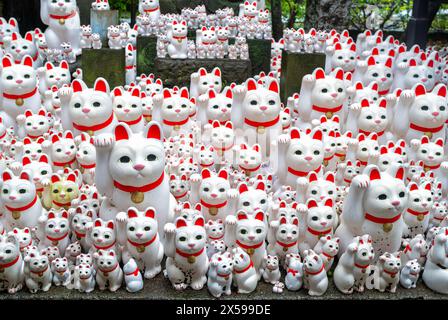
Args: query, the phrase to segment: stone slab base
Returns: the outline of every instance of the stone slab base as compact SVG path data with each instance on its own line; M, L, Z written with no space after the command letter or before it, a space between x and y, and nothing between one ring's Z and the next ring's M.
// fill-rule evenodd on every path
M125 84L125 49L116 50L107 48L103 48L101 49L83 49L83 53L81 59L81 64L83 71L83 79L89 87L92 87L95 81L99 77L106 78L112 90L116 86L121 86Z
M248 39L247 41L249 48L249 56L252 63L252 75L256 75L263 71L267 74L270 70L271 46L271 40L257 39Z

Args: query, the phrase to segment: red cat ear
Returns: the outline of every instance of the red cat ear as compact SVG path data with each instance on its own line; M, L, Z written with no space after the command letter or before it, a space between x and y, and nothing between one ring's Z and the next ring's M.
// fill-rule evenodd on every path
M309 182L313 182L318 180L317 174L313 171L309 173L308 176L308 180Z
M163 98L166 99L171 98L171 93L169 89L165 88L164 90L163 88Z
M281 200L279 204L279 208L286 208L286 202L283 200Z
M94 86L94 90L97 91L107 93L109 93L109 85L105 79L103 78L99 78L95 81Z
M205 223L205 221L203 217L199 216L198 219L197 217L194 223L194 225L204 227Z
M370 107L370 104L368 99L362 99L361 102L361 107Z
M220 68L217 67L213 69L213 74L218 77L221 77L221 72Z
M294 128L290 130L290 138L293 139L300 139L300 133L298 129L296 128Z
M426 136L422 136L421 140L421 144L425 144L429 143L429 138Z
M54 219L55 217L55 216L54 212L49 212L48 215L48 219Z
M281 224L286 224L287 222L287 221L286 217L282 217L280 220L280 224L283 225Z
M243 220L244 220L248 219L247 214L244 212L241 211L237 213L237 219L238 221Z
M133 90L132 88L131 95L134 97L140 97L140 92L139 88L134 88Z
M5 56L4 58L3 56L2 63L2 67L4 68L11 67L12 65L12 61L10 57L9 56Z
M27 55L23 57L21 64L25 66L32 67L33 67L33 59L28 55Z
M332 182L333 184L335 181L335 176L333 172L329 172L326 177L325 180L328 181Z
M145 217L151 218L154 219L155 217L155 209L151 207L149 208L147 208L145 212Z
M233 125L231 121L227 121L225 124L225 127L231 129L233 129Z
M274 80L270 83L269 87L269 91L276 92L274 93L279 93L279 86L276 80Z
M255 80L251 78L252 79L248 79L247 82L246 87L247 85L247 91L249 91L256 90L257 88L257 84Z
M65 211L62 211L62 215L61 213L62 218L67 219L68 219L68 215L67 211L63 210Z
M447 87L445 85L441 85L439 89L437 91L437 95L439 96L446 97L447 95Z
M413 67L417 66L417 64L416 60L412 58L412 59L409 60L409 66Z
M203 169L201 173L202 179L206 179L211 177L211 171L210 173L209 169L205 168L206 169Z
M72 182L76 182L76 175L74 173L70 173L67 177L67 180Z
M121 88L120 87L116 87L112 92L115 97L121 97L123 94L123 92Z
M46 70L52 70L54 67L52 63L50 62L46 62L45 65Z
M69 66L67 62L68 61L62 60L60 63L59 67L64 69L69 70Z
M183 87L180 92L180 95L182 98L189 99L189 92L187 88L185 87Z
M340 68L339 67L336 73L335 78L340 80L344 80L344 71Z
M209 89L208 92L209 99L214 99L216 97L216 93L215 93L214 89Z
M225 169L221 169L218 174L218 178L219 177L226 180L228 179L228 173Z
M155 139L160 141L164 140L163 139L162 131L160 125L156 122L151 122L147 124L147 130L146 137L149 139Z
M102 221L100 219L96 219L94 223L94 226L97 227L101 227L102 225Z
M314 75L316 80L319 79L324 79L325 77L325 73L323 69L321 68L317 68Z
M25 156L22 158L22 165L25 166L31 163L31 159L30 161L29 157Z
M194 208L195 210L201 212L202 211L202 207L201 203L197 203Z
M261 151L260 150L260 145L258 144L254 144L256 145L253 145L252 149L257 152Z
M370 172L369 177L371 181L376 180L380 180L381 178L380 172L379 172L378 168L374 167L373 167Z
M332 209L333 205L333 200L330 198L329 198L325 201L324 205L328 207L331 207Z
M3 181L7 181L12 179L12 175L11 172L7 171L4 171L2 176L3 180Z
M418 186L415 182L411 182L409 185L409 190L412 191L418 190Z
M441 147L445 146L444 145L444 142L442 138L438 138L435 142L435 144Z
M245 183L241 183L239 186L239 190L238 188L240 194L244 193L248 191L248 188L246 184Z
M313 199L309 199L311 200L308 200L307 205L308 209L310 209L318 206L317 202Z
M206 76L207 74L207 73L206 69L201 67L198 72L199 72L199 75L202 76ZM205 28L206 31L208 29L204 27L203 26L202 30L203 32Z
M261 181L260 180L256 186L256 190L260 190L265 191L265 186L264 182Z
M113 230L115 225L114 226L114 222L112 221L107 222L107 226L106 224L107 228L108 228Z
M322 136L322 131L319 129L317 129L314 133L312 137L315 141L316 140L322 141L323 135Z
M369 57L367 62L368 66L372 66L376 65L376 62L374 57L372 56Z
M82 82L81 81L81 80L76 79L74 80L73 81L71 85L74 93L75 92L81 92L83 91L83 87L84 87Z
M125 140L129 140L130 135L128 129L128 127L121 123L117 125L116 126L114 130L115 139L116 141Z
M263 211L258 211L255 215L255 219L263 222L264 220L264 215Z
M395 175L395 178L402 180L403 180L405 173L404 169L403 167L399 167Z
M51 182L54 183L58 182L62 179L61 178L58 174L53 174L51 177Z
M381 155L389 153L388 152L388 150L386 146L381 146L380 151L380 153Z

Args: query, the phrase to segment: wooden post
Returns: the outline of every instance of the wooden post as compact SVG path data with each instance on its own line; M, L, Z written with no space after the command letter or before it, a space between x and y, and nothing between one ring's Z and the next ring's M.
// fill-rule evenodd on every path
M406 44L409 48L415 44L418 44L422 49L426 48L427 39L428 21L428 0L414 0L413 5L412 16L408 23Z

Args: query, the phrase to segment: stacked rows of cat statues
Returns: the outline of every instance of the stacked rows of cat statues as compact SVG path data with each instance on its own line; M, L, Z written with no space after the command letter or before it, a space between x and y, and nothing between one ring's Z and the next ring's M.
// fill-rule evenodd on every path
M131 293L142 289L144 280L162 273L176 290L207 288L213 296L229 295L235 286L238 293L254 292L260 280L270 283L274 292L305 290L311 295L324 295L330 282L326 272L332 271L334 285L343 293L373 289L394 292L398 285L413 289L420 275L428 288L441 293L448 293L447 251L448 227L447 209L448 167L445 155L447 92L443 76L447 61L443 50L422 50L417 46L409 48L380 34L366 31L356 42L344 34L329 32L325 50L328 54L326 70L319 68L304 77L300 92L290 97L285 105L280 102L277 74L273 72L224 86L220 69L200 69L191 75L190 87L170 88L153 75L140 75L134 84L112 89L104 78L98 78L91 88L82 81L82 69L72 78L66 61L56 64L44 61L41 68L30 55L15 56L7 43L1 65L0 158L1 184L0 277L2 288L12 293L25 288L34 293L59 284L85 293L95 289L115 291L124 285ZM277 55L282 43L273 45L273 56ZM357 53L353 68L349 57L353 51Z

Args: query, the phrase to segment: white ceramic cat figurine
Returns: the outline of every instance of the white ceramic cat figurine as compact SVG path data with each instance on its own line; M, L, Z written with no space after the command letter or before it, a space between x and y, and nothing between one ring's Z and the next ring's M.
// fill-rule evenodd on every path
M233 269L233 265L232 256L230 252L221 253L214 254L210 260L210 267L207 276L208 276L207 285L208 290L214 297L219 298L222 294L229 295L231 294L232 275Z
M0 235L0 251L1 255L0 262L0 267L2 271L0 274L0 281L2 288L8 292L9 294L13 294L21 290L23 286L24 276L24 264L20 250L19 241L14 235L10 235L6 236Z
M131 258L123 267L124 277L126 285L126 290L129 292L134 293L142 290L143 288L144 283L143 282L143 278L140 272L137 264L134 259Z
M116 291L121 287L123 280L123 272L119 264L119 260L116 255L114 250L100 250L94 253L93 257L97 268L96 277L96 281L98 285L100 290L103 291L107 288L112 292Z
M187 57L188 46L187 43L187 28L186 21L179 22L176 20L174 20L168 30L168 34L167 36L169 40L169 44L167 49L169 54L170 58L175 59L186 59Z

